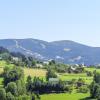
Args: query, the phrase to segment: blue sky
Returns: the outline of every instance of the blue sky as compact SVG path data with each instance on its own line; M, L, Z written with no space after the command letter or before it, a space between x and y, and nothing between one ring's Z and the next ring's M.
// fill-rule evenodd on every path
M1 39L6 38L34 38L48 41L63 40L71 40L85 44L92 46L99 46L100 48L100 0L0 0L0 37Z

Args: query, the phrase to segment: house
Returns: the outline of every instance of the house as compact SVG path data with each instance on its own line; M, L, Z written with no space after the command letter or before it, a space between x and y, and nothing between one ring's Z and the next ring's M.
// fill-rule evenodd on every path
M85 63L81 64L81 67L85 68L86 66L83 64Z
M2 60L2 57L0 57L0 60Z
M75 71L76 69L76 68L71 66L71 70Z
M41 64L36 64L36 67L39 68L43 68L43 65Z
M79 67L79 65L77 64L75 64L75 67Z
M57 84L59 81L59 79L57 78L49 78L49 82L55 84Z
M17 57L12 57L12 60L17 61L19 61L19 58Z
M49 62L48 61L44 61L43 64L48 65L49 65Z

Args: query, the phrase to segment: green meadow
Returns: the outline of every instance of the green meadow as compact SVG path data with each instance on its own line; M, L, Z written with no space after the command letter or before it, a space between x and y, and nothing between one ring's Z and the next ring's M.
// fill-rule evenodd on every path
M60 94L49 94L41 95L41 100L83 100L88 97L90 96L89 93L84 94L82 93L71 93L73 94L66 93L62 93Z

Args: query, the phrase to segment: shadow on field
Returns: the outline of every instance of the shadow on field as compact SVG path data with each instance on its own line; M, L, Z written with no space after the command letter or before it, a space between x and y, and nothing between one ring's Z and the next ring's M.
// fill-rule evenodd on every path
M91 98L89 98L91 97L87 97L79 100L95 100Z

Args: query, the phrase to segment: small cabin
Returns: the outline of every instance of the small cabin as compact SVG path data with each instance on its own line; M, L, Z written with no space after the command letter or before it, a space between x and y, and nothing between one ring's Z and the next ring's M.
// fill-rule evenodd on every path
M43 68L43 65L41 64L36 64L36 67L39 68Z
M48 61L44 61L43 64L48 65L49 65L49 62Z
M2 57L0 57L0 60L2 60Z
M57 78L49 78L49 82L55 84L57 84L59 81L59 79Z
M76 68L71 66L71 70L75 71L76 69Z
M16 57L11 58L15 61L19 61L19 59L20 58Z

